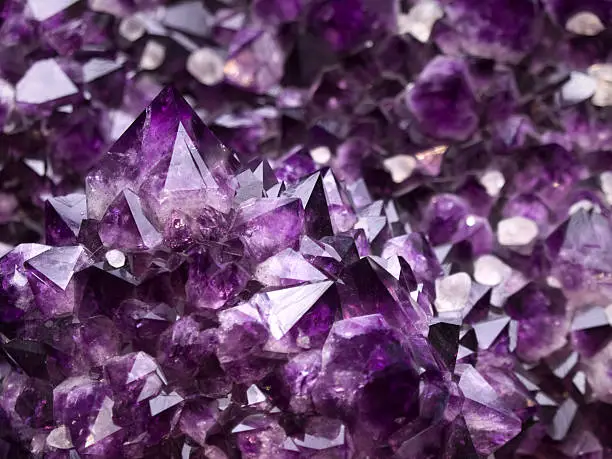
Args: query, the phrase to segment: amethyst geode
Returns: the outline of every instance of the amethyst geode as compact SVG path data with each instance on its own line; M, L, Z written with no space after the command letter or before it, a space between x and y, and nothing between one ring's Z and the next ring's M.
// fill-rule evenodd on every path
M28 444L36 457L254 457L324 457L475 458L503 452L511 440L519 445L534 426L550 425L552 439L562 441L572 424L568 411L576 413L576 397L541 388L520 364L544 360L560 379L570 373L579 356L562 356L570 326L585 352L586 371L573 375L579 391L592 383L594 394L606 402L612 381L601 371L609 362L609 326L601 314L570 324L566 300L557 288L516 278L521 272L493 263L486 274L459 272L461 249L467 243L477 256L491 252L490 232L472 231L479 224L468 200L439 195L427 212L423 234L397 225L399 218L384 201L372 201L366 189L347 188L329 168L299 176L289 184L277 180L266 162L244 162L213 135L177 91L164 89L88 175L86 193L48 201L47 241L59 245L21 244L2 259L1 314L3 319L0 412L6 425L8 451ZM556 250L563 283L571 271L600 268L594 248L587 262L572 257L581 240L573 236L589 219L580 212L571 219ZM610 229L592 215L589 224L598 235ZM339 206L353 220L337 220ZM562 236L552 233L550 249ZM589 284L573 282L572 288L588 288ZM454 257L447 244L460 251Z
M373 255L359 259L359 252L375 253L392 232L388 218L376 211L377 201L359 209L330 171L316 172L289 186L258 174L259 164L244 164L213 135L176 91L167 88L154 100L87 177L86 210L75 196L49 202L48 239L63 246L21 245L2 258L2 318L12 324L3 337L3 381L0 406L10 426L11 442L31 442L44 457L176 457L207 457L207 447L225 457L423 457L429 444L415 445L415 438L437 432L436 446L459 459L453 437L459 434L474 456L490 454L521 432L520 414L529 409L531 397L510 404L487 380L487 371L459 361L460 337L478 328L482 334L491 333L487 322L461 326L462 310L456 309L452 318L442 319L432 301L440 261L423 235L406 251L403 244L386 244L383 259ZM331 224L331 215L339 204L355 213L366 235ZM14 408L25 396L33 413ZM99 238L85 237L86 225L96 227ZM52 411L43 415L35 406L52 402ZM501 329L493 327L499 335L486 341L504 340Z
M607 459L612 457L612 330L611 326L612 214L610 0L5 0L0 7L0 250L0 369L0 459L205 458L430 459Z

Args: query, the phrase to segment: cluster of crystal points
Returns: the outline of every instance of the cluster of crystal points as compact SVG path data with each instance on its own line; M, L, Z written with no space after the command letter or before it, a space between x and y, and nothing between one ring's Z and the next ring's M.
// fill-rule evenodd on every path
M411 154L407 169L428 177L439 176L441 159L427 154L414 164L414 154L451 143L479 158L441 175L452 176L484 167L478 146L483 145L488 156L506 153L529 142L553 142L590 152L609 149L612 137L605 108L594 113L590 108L612 105L611 69L608 63L610 0L129 0L3 0L0 11L0 237L9 245L38 239L43 197L73 192L88 171L146 105L169 81L176 85L225 144L248 156L283 156L297 146L324 146L338 153L342 179L370 174L377 192L389 195L382 158ZM297 156L288 168L306 167Z
M0 251L0 330L0 459L219 459L247 458L386 459L608 459L612 457L612 130L611 1L600 0L4 0L0 8Z
M365 183L346 187L327 166L280 181L268 160L243 161L216 138L177 91L167 87L142 114L86 177L86 192L48 199L46 204L46 244L20 244L0 260L1 283L0 442L2 457L87 458L472 458L528 456L546 447L573 457L605 458L610 452L604 426L593 422L612 400L610 308L585 308L578 300L606 294L611 225L604 212L579 209L561 226L541 229L551 236L524 242L526 230L510 218L500 221L496 243L489 221L478 215L476 204L458 195L437 194L423 212L419 232L412 229L393 200L372 200ZM514 182L529 180L544 203L558 201L571 174L548 183L542 169L550 164L542 160L516 172ZM560 146L541 147L541 157L548 160L568 156ZM510 266L525 264L551 276L547 279ZM562 287L576 296L566 299Z

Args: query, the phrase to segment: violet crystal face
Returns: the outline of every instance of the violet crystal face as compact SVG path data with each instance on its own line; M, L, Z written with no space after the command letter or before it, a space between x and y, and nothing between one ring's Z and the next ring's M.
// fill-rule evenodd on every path
M610 63L612 4L609 0L6 0L0 4L0 459L611 459L612 449L612 67Z

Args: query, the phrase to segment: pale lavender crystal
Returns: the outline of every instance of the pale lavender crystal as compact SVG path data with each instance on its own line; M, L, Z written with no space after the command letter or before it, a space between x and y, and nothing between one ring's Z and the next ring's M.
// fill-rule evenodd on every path
M0 316L3 321L10 322L22 319L25 314L30 311L33 306L34 298L32 290L28 283L27 272L24 266L25 262L48 250L50 247L39 244L21 244L11 251L0 260L0 269L2 273L0 296L3 300L0 309Z
M308 317L308 312L317 310L320 301L325 302L325 294L334 284L330 281L322 281L269 291L258 295L252 300L257 306L267 324L271 334L275 339L280 340L297 325L298 330L302 319ZM297 339L303 341L302 346L307 348L311 346L310 340L316 338L307 333ZM330 326L333 321L333 313L329 313L329 321L325 324L323 317L319 318L320 327Z
M89 260L86 250L81 246L67 246L65 247L55 247L45 251L28 260L27 264L32 270L32 274L42 281L49 281L64 291L71 281L75 273L83 269L88 266Z
M510 320L507 316L491 316L480 322L474 324L473 327L474 333L480 349L490 349L497 341L501 337L505 336L505 332L509 326Z
M608 343L604 348L584 362L586 375L594 396L598 399L609 404L612 400L612 376L610 373L610 366L612 363L612 343Z
M253 161L249 163L249 167L252 171L258 181L262 183L263 189L267 192L271 189L279 185L279 183L272 168L272 166L268 160L263 160L261 161Z
M246 248L255 261L261 261L282 250L289 247L296 247L304 230L305 220L302 203L299 199L287 198L273 199L269 197L255 200L249 200L239 207L235 221L233 231L243 242Z
M44 21L65 10L74 5L79 0L52 0L47 2L39 0L34 0L29 3L32 16L39 21Z
M476 365L477 370L498 395L500 403L509 411L511 411L523 421L530 418L535 411L533 398L527 387L528 384L514 373L505 371L503 367L494 365L500 362L493 362L492 366L484 363L481 365Z
M65 196L54 197L47 200L45 204L45 212L46 242L53 245L72 245L76 243L82 222L86 217L86 202L85 195L81 194L73 194Z
M236 202L243 202L253 198L255 199L264 197L265 194L262 182L258 180L254 173L250 170L246 170L235 176L238 183L238 187L235 199Z
M271 418L261 415L252 415L242 420L233 430L237 438L237 445L243 458L248 459L257 459L267 457L289 458L290 454L283 455L284 449L283 445L286 438L284 430L278 423Z
M431 281L442 274L442 269L440 263L425 236L421 233L410 233L410 234L390 239L386 242L382 254L383 258L389 258L394 255L402 256L408 263L412 269L418 282L422 282L426 280Z
M335 234L341 233L352 228L356 220L355 214L349 203L348 195L344 189L339 183L331 169L324 173L323 178L323 182L331 223Z
M16 86L16 102L22 105L29 110L34 110L39 107L42 108L54 108L67 102L78 94L78 89L57 62L55 59L46 59L37 62L30 68Z
M519 433L521 429L521 421L513 414L505 410L496 392L475 369L468 367L463 370L459 384L464 397L462 412L466 425L476 449L481 454L487 455L492 453Z
M253 28L245 28L235 36L229 49L229 55L224 67L225 79L232 84L257 93L265 93L273 88L279 83L282 76L285 56L278 38L270 31Z
M604 285L600 285L598 279L612 271L612 261L609 248L612 243L612 228L609 221L601 214L580 210L571 216L566 227L562 227L557 234L551 235L550 244L557 254L557 262L552 270L566 289L573 291L592 290L597 296L602 295L609 297L610 293Z
M194 1L185 1L169 6L166 10L162 21L165 26L196 36L207 36L212 25L212 16L204 7L200 2Z
M375 252L378 253L384 241L388 239L391 231L388 220L384 213L384 204L382 201L378 200L364 207L357 212L357 221L353 228L359 229L363 229L367 239Z
M3 79L0 79L0 126L4 126L5 122L13 109L15 104L15 90L13 85Z
M43 317L60 317L74 313L79 305L83 289L82 280L77 279L77 273L86 267L91 265L91 261L83 246L52 247L27 261L27 275L29 283L35 298L35 303Z
M292 249L288 248L262 262L255 268L254 277L265 286L274 287L284 287L309 282L327 281L327 277L310 263L307 260L302 253L297 252ZM323 255L324 249L320 248ZM313 242L318 249L319 247ZM302 247L304 239L302 239Z
M604 2L505 0L399 1L391 0L7 0L0 9L0 254L0 458L5 459L163 459L357 459L606 458L610 450L611 376L612 175L606 109L609 87L607 12ZM171 80L178 89L160 87Z

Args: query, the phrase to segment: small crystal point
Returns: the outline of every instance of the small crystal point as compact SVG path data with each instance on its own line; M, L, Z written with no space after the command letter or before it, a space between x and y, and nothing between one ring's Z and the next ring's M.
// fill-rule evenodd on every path
M316 283L276 290L271 291L265 294L266 298L265 314L268 318L268 323L272 335L277 339L282 338L304 315L331 286L334 282L328 281Z
M156 247L162 240L161 236L144 214L141 201L138 195L126 188L110 205L100 221L100 237L105 246L122 250L130 251L147 250Z
M60 105L65 99L78 93L78 89L54 59L44 59L33 64L16 86L16 102L32 106L50 104Z
M82 246L73 246L71 247L58 247L52 248L28 260L28 265L54 284L61 289L65 290L76 272L86 267L87 257L85 250Z

